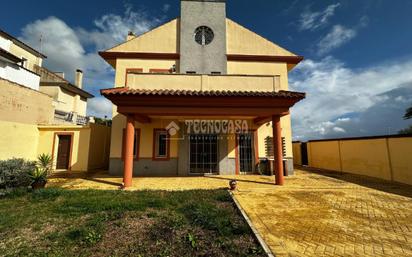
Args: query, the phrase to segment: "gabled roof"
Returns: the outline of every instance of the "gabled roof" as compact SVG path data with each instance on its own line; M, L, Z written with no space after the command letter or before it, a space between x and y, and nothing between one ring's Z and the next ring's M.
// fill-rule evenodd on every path
M99 55L114 67L114 60L118 59L156 59L179 60L180 56L178 42L180 18L176 18L141 35L113 47L105 51L99 52ZM227 56L229 61L250 61L273 62L283 62L288 63L292 67L304 59L302 56L298 56L261 36L229 19L226 19L227 31Z
M0 36L1 36L8 39L12 41L13 43L29 52L38 57L45 58L47 58L48 57L28 45L11 35L4 31L0 29Z
M41 78L40 86L57 86L66 90L70 92L82 96L80 97L89 98L93 98L94 96L86 91L74 85L67 80L53 72L43 67L37 67L37 72L40 74ZM45 80L44 77L46 73L49 78L49 79Z
M57 86L63 89L72 93L80 96L86 98L94 98L94 95L93 95L82 89L68 82L61 81L63 82L42 82L41 81L40 86Z

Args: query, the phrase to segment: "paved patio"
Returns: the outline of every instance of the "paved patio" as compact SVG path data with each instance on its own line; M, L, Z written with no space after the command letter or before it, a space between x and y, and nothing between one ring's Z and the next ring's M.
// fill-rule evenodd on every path
M251 219L253 223L273 252L278 256L412 256L412 186L400 185L354 175L313 171L296 170L296 176L286 177L286 185L282 187L274 186L274 177L258 176L241 176L235 177L239 182L235 196ZM169 178L133 178L134 190L157 189L170 190L210 189L226 188L232 176L210 176L208 177ZM102 173L97 173L92 176L85 176L81 174L75 174L70 178L52 178L48 186L57 186L65 188L78 189L92 188L97 189L116 189L123 179L110 177Z

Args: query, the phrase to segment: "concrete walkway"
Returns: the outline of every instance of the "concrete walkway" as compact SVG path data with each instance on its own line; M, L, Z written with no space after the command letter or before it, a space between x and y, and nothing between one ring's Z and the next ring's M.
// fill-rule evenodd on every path
M282 187L273 185L274 177L260 176L221 176L170 178L133 178L133 190L182 190L227 188L229 180L235 177L238 181L238 189L235 193L235 197L251 219L257 229L276 256L412 256L412 186L405 186L368 178L346 174L311 172L296 169L296 176L286 177L286 185ZM74 174L67 178L54 178L49 180L49 186L54 186L72 189L118 189L123 179L110 177L101 172L92 175Z

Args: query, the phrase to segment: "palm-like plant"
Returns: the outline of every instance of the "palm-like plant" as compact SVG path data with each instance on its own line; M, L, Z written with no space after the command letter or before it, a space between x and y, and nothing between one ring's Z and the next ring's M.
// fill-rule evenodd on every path
M44 188L47 182L47 178L48 174L46 170L42 168L36 166L33 170L29 172L29 176L32 181L31 185L33 189L37 189Z
M40 154L37 159L37 166L45 171L48 176L51 173L52 169L53 161L52 157L48 154Z

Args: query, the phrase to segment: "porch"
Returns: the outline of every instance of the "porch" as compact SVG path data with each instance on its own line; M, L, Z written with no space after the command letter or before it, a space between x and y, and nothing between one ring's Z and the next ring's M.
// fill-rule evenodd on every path
M221 91L215 90L207 91L201 90L149 89L136 89L124 87L101 90L101 94L117 105L117 112L126 118L122 148L122 159L117 161L117 169L123 165L123 187L132 187L133 174L139 174L136 170L136 155L139 150L134 147L136 140L136 134L140 133L140 128L136 130L138 124L150 124L161 119L166 120L174 120L180 122L192 119L210 120L235 119L248 121L252 129L247 129L249 134L264 124L272 124L271 134L273 141L274 170L277 185L283 185L284 181L283 174L283 161L281 117L288 115L290 107L305 97L304 93L285 91ZM188 176L192 170L192 163L187 161L188 156L192 154L192 141L186 140L194 134L187 133L179 136L184 139L179 141L178 153L173 168L178 176ZM152 143L148 144L153 150L153 156L152 160L156 160L160 144L164 147L159 155L165 161L170 161L168 153L169 144L155 143L155 136ZM173 126L163 126L163 130L165 141L169 140L169 134L175 134L177 129ZM209 139L220 135L215 133L206 133L202 131L201 136ZM215 154L217 158L226 158L229 154L225 152L219 157L215 150L213 153L206 153L206 155ZM236 130L232 135L241 135L245 132ZM255 148L255 164L260 160ZM218 174L223 175L223 168L219 167ZM154 129L151 135L158 133L160 129ZM238 166L242 163L236 160L234 165ZM236 166L236 174L239 174L239 168ZM156 171L162 171L162 168L157 168ZM140 169L147 167L139 165ZM184 133L186 129L179 131ZM195 136L200 135L196 131ZM272 83L272 90L275 89Z

